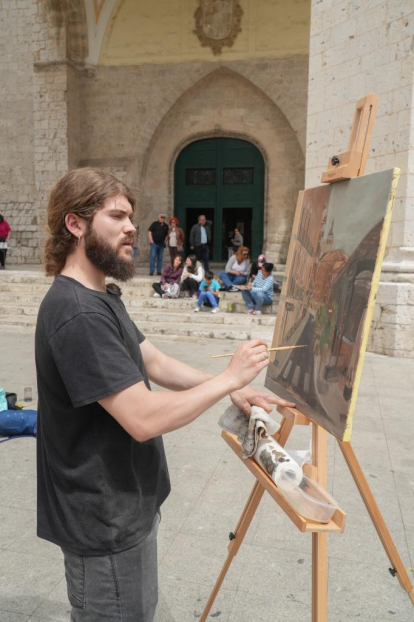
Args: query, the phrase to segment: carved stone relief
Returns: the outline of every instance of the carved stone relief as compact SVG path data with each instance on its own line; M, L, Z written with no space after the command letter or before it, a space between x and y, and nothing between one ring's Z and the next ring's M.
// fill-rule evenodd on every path
M241 31L241 20L244 12L240 5L239 0L199 0L199 5L194 14L196 27L194 31L203 47L210 47L214 55L220 55L223 47L232 47L236 38Z

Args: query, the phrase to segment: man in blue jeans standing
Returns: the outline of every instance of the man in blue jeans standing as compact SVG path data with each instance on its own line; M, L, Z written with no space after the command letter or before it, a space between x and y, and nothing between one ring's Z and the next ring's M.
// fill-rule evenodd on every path
M259 271L256 278L253 283L249 283L246 290L242 291L243 300L248 308L246 313L249 314L261 315L261 310L263 305L268 305L272 304L274 297L274 283L272 273L274 266L272 263L264 263L262 267Z
M150 269L149 274L153 275L155 267L155 261L157 261L157 274L161 276L163 256L165 244L165 240L167 236L169 228L166 222L166 215L162 213L158 215L158 220L153 222L148 229L148 237L150 244Z

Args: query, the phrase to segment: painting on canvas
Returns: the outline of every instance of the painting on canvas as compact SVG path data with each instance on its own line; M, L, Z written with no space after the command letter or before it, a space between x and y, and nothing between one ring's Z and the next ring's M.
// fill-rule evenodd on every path
M359 381L365 352L398 177L398 168L303 191L299 196L276 324L273 346L302 345L307 347L275 353L267 371L266 387L278 395L295 402L298 409L341 440L349 440Z

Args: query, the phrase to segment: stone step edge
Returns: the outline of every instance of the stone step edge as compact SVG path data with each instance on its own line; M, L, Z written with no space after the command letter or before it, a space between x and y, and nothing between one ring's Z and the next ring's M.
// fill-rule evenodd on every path
M165 316L165 319L171 318L171 315L175 315L182 316L183 319L194 317L194 306L190 308L173 310L160 307L133 307L128 309L129 313L131 317L152 313L158 316ZM0 304L0 317L4 318L9 317L37 317L38 312L34 313L25 313L21 306L10 305L6 304ZM238 311L228 312L224 309L220 309L220 315L228 317L237 320L238 316L243 317L246 315L245 311ZM257 320L264 318L270 322L269 318L276 319L276 314L268 313L264 313L260 316L252 316L252 319ZM37 305L25 305L25 309L36 310ZM205 308L200 311L201 314L211 313L210 309ZM154 319L154 322L158 322L163 321L160 319Z
M273 334L273 327L257 324L245 325L235 324L223 325L225 324L195 323L196 324L189 323L187 324L182 324L178 329L179 331L182 327L185 331L196 329L198 331L211 331L213 330L227 332L241 332L245 333L254 330L256 333L260 328L260 332L268 332ZM19 316L4 316L0 315L0 323L2 327L8 326L15 326L25 324L35 325L36 316L27 316L23 315ZM148 334L150 334L150 330L154 325L159 323L145 321L138 323L138 327L143 327ZM164 328L160 327L160 331L156 331L156 335L163 331L171 331L169 327Z
M192 337L183 335L177 336L179 335L153 334L147 333L148 336L151 336L151 341L155 343L193 343L200 346L211 347L216 347L217 343L217 338L199 337ZM35 325L14 325L4 326L0 324L0 333L12 333L33 335L35 331ZM240 344L239 340L225 339L226 348L229 348L229 353L231 348L237 348Z

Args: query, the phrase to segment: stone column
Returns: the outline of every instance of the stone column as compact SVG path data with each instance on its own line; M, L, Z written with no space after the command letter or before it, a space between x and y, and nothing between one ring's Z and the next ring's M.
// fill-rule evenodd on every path
M8 259L9 264L36 262L36 250L32 245L32 236L37 230L36 216L34 212L33 129L32 78L32 48L31 44L33 17L33 2L2 2L0 6L0 143L1 147L0 166L0 212L10 224L12 229Z
M312 0L306 171L306 187L319 185L321 173L326 169L329 156L346 149L356 100L370 91L379 94L379 104L366 172L370 173L396 167L402 169L370 338L370 349L375 352L397 356L414 357L414 155L412 151L414 146L414 8L412 0Z
M68 171L68 113L67 109L68 81L68 65L66 57L66 23L61 13L55 12L44 2L37 0L33 30L33 53L34 63L33 86L34 110L34 149L35 207L38 225L37 255L40 262L46 222L45 212L50 191L57 179Z

